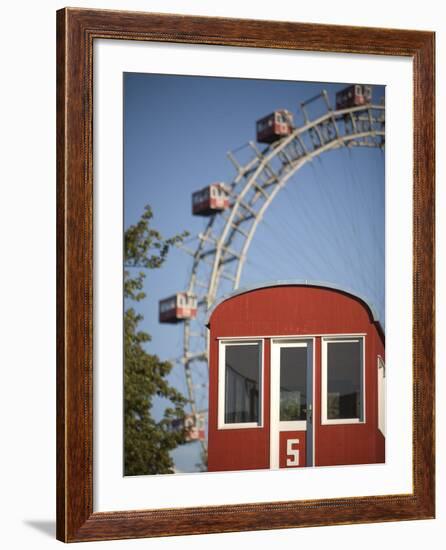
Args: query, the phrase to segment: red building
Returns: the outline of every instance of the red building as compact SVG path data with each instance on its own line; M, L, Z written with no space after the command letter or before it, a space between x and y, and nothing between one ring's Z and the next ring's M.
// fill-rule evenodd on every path
M208 437L208 471L214 471L378 463L385 461L385 391L384 334L373 309L361 298L345 291L319 284L274 283L269 286L238 292L220 302L209 315L210 343L209 420Z

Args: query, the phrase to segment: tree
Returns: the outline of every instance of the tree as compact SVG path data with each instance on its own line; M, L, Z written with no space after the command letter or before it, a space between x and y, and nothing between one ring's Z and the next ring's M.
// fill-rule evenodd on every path
M124 314L124 465L125 475L141 475L167 473L173 473L173 462L168 452L185 442L185 429L172 430L172 422L184 426L184 407L187 401L181 393L169 384L167 377L172 368L172 364L148 353L144 345L151 340L151 336L137 327L144 318L131 307L126 307ZM150 207L146 206L139 222L126 230L124 237L124 297L127 305L129 301L140 302L147 296L142 289L146 275L141 269L147 270L160 268L164 262L171 246L183 240L187 233L166 239L156 230L151 227L152 211ZM161 421L156 421L152 415L153 400L157 397L165 398L169 404L166 408Z

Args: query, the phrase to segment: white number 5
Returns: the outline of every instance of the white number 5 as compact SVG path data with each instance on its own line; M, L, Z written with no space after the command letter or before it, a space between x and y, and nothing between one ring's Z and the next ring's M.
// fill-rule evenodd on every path
M286 465L289 466L298 466L299 464L299 450L297 449L293 449L293 445L298 445L299 443L299 439L288 439L287 442L287 456Z

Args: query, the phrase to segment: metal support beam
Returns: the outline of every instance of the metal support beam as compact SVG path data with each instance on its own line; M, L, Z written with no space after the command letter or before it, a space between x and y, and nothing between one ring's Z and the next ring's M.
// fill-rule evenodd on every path
M238 172L241 172L243 168L241 164L240 164L230 150L229 152L228 150L227 155L229 159L232 163Z

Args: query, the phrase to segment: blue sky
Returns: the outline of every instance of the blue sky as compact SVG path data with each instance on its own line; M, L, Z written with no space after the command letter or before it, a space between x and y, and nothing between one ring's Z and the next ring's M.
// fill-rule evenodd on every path
M303 121L298 109L299 103L326 89L333 105L334 94L346 85L340 84L256 80L128 73L124 77L124 215L126 227L138 221L145 204L150 204L154 212L153 225L166 237L188 230L192 236L203 230L206 220L191 215L191 193L214 181L231 182L236 173L225 153L255 138L255 121L276 109L284 108L294 112L296 126ZM322 281L345 287L369 299L384 323L385 300L384 283L384 153L378 149L360 148L349 150L343 148L322 155L296 173L273 202L255 234L243 272L241 286L286 279L304 279ZM191 267L191 257L175 248L161 269L147 272L146 284L147 299L136 308L145 316L141 328L153 336L146 349L164 359L181 356L182 326L158 324L158 300L186 288ZM189 444L173 453L179 470L192 471L199 458L197 444ZM180 366L175 366L170 381L184 391L184 375ZM320 101L309 107L312 119L324 111ZM373 86L374 101L378 103L384 94L384 87Z

